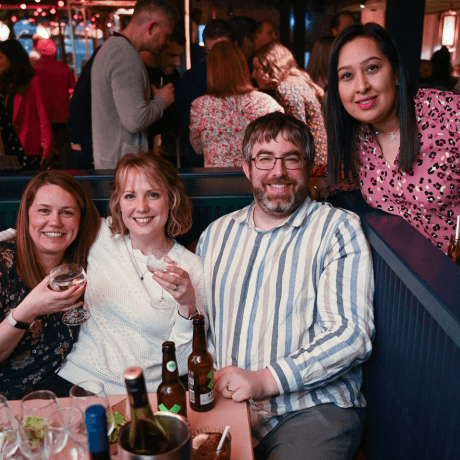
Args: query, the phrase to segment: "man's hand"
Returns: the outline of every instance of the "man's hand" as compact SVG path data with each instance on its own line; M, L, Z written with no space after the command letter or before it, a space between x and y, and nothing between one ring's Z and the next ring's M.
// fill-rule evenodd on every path
M216 390L221 393L224 397L238 402L251 399L257 401L279 394L278 386L271 372L268 368L258 371L249 371L233 366L227 366L215 372L214 376Z
M175 98L175 89L172 83L170 83L159 89L152 85L152 90L154 94L154 98L158 97L162 97L166 102L168 107L174 102Z

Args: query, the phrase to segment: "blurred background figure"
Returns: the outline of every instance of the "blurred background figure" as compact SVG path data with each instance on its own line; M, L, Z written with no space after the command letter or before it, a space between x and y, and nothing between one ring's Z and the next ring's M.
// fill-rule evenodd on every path
M170 36L168 45L164 47L157 56L147 51L141 51L140 55L146 67L150 83L158 89L170 83L176 88L180 78L180 74L177 68L180 67L182 56L185 52L185 36L184 31L176 27L172 35ZM151 125L148 130L149 150L154 150L154 137L171 130L175 127L174 110L174 103L165 110L162 117ZM159 145L163 145L162 139L158 138Z
M269 43L278 39L278 34L277 27L271 19L267 19L260 21L257 25L255 36L255 52L263 46Z
M312 80L325 91L326 95L320 101L324 113L325 112L327 93L328 72L329 58L329 53L335 37L329 36L325 37L321 37L315 41L312 50L306 71Z
M447 89L457 88L459 82L458 78L452 75L453 71L451 63L451 54L446 46L442 46L439 50L434 53L431 58L432 70L431 78L425 83Z
M33 170L39 168L44 159L52 157L52 130L50 120L39 81L29 60L28 54L17 40L10 39L0 43L0 91L5 99L5 104L9 118L23 146L24 153L19 159L24 170Z
M420 61L420 83L424 83L428 81L431 78L432 74L432 64L430 60L429 60L424 59Z
M67 127L67 123L69 116L69 100L76 83L73 73L68 66L56 59L57 48L53 40L49 39L42 39L37 43L36 47L41 56L35 63L34 68L36 74L40 79L44 99L47 106L53 132L53 150L58 159L60 159L64 150L69 148L70 140Z
M283 111L282 107L270 96L255 90L251 83L249 71L244 55L237 45L228 41L223 41L214 45L208 56L208 93L192 102L191 113L190 140L197 154L204 155L204 167L227 167L241 166L242 160L242 145L245 129L249 122L263 115L276 111Z
M291 51L278 42L272 42L262 47L255 53L253 65L254 67L253 76L256 80L260 89L273 90L275 98L288 114L292 115L306 123L313 135L315 148L315 165L326 163L327 151L327 136L320 101L325 95L324 90L314 83L308 74L299 68Z
M334 38L343 30L347 27L354 24L358 22L352 12L348 10L344 10L337 13L332 17L330 25L331 33Z
M257 22L252 18L244 16L235 16L228 20L229 24L233 27L238 41L238 45L246 59L249 69L250 75L252 72L252 62L255 50L255 39L257 24Z
M185 140L188 166L193 167L199 167L203 166L203 158L196 154L190 142L189 134L190 120L190 111L192 102L199 97L205 95L208 89L207 80L207 62L205 58L198 64L186 71L179 82L177 87L175 109L176 131L179 133L185 133ZM207 54L212 49L213 45L221 41L233 41L236 45L237 41L235 32L232 26L226 21L222 19L214 19L209 22L204 29L203 35L204 46Z

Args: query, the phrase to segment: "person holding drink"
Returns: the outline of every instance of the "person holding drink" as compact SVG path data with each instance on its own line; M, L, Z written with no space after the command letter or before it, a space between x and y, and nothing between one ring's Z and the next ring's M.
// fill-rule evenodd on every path
M49 288L49 274L52 269L66 262L77 263L86 269L89 250L97 235L100 224L100 217L93 203L77 180L64 171L52 170L43 172L30 181L22 197L16 223L16 236L13 230L0 242L0 376L2 382L0 393L11 399L18 399L54 375L71 349L79 331L62 323L62 314L84 304L79 300L86 286L75 286L59 293Z
M207 316L201 259L176 242L173 238L188 231L191 226L191 205L175 169L168 161L149 153L127 154L116 165L114 187L109 204L111 216L103 221L98 237L89 255L87 272L88 282L85 294L85 306L90 310L91 318L81 328L78 342L59 373L60 377L75 384L83 380L99 380L104 384L107 394L125 394L124 370L133 365L141 367L144 371L148 392L156 392L161 381L163 341L175 342L179 375L187 374L187 359L191 352L193 331L191 317L198 312ZM157 262L150 254L160 251Z

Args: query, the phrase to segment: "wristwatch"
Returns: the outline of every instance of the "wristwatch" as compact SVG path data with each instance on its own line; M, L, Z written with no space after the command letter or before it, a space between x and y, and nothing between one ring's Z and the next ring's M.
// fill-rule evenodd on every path
M24 330L27 330L35 323L33 322L30 324L24 322L16 321L13 316L13 311L12 309L10 313L8 316L8 321L11 326L16 328Z

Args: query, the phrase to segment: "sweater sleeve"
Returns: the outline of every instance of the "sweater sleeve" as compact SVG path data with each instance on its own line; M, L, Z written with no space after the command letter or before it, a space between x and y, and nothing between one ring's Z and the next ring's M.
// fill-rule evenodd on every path
M148 81L147 73L142 65L133 65L129 55L120 52L116 47L112 47L110 51L104 58L104 62L107 66L105 71L110 82L115 105L118 114L121 122L127 131L133 134L146 129L163 115L163 112L166 108L166 101L162 98L157 98L153 100L146 100L144 92L146 81ZM137 55L132 58L139 58Z

